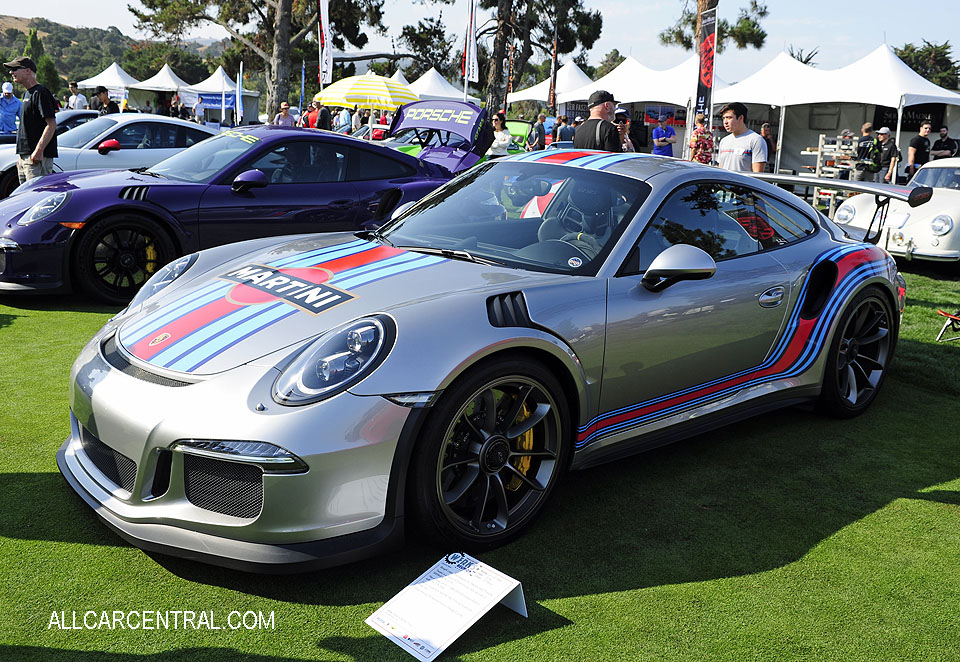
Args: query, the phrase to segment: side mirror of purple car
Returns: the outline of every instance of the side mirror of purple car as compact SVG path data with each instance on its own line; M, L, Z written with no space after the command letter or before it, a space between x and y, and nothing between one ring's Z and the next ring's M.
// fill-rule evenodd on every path
M667 248L655 257L644 274L641 282L645 288L653 292L658 292L673 284L682 280L696 280L710 278L716 271L716 263L710 255L701 249L691 245L683 244L676 244Z
M118 140L114 139L105 140L99 144L97 150L100 155L105 155L113 151L117 151L121 149L121 146Z
M234 192L240 193L255 188L262 188L268 186L268 179L265 173L257 169L253 169L239 173L234 180L231 187Z

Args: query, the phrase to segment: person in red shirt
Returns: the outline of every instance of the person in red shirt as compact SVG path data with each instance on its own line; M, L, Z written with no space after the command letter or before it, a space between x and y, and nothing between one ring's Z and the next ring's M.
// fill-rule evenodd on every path
M705 116L701 113L697 113L695 120L696 126L691 135L690 142L691 153L690 160L696 162L709 165L712 161L713 157L714 138L712 132L707 129L705 125Z

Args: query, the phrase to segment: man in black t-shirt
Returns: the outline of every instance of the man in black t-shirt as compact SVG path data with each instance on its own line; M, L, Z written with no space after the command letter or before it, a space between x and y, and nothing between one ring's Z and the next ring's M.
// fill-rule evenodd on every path
M100 115L119 113L120 109L117 103L111 99L110 99L108 90L103 86L98 86L95 90L94 95L98 98L102 105L99 111Z
M885 183L897 184L896 169L897 164L901 159L901 155L897 146L891 136L891 130L887 127L882 127L877 131L877 136L881 143L881 147L880 170L878 174L878 181Z
M861 136L857 145L857 159L854 168L849 174L849 180L857 181L875 182L880 162L873 157L876 153L874 146L879 143L879 139L873 136L873 126L871 122L865 122L861 128Z
M613 121L617 104L612 94L606 91L598 90L591 94L588 100L590 115L588 120L577 126L574 138L574 147L581 149L594 149L615 152L622 152L622 143L620 133Z
M939 130L939 134L940 138L934 142L930 155L934 160L943 158L947 158L956 156L958 151L958 142L948 136L948 126L942 126Z
M931 122L925 120L920 127L918 136L916 136L910 141L908 151L908 159L906 172L908 180L912 178L916 171L929 160L930 146L930 142L927 137L931 130Z
M20 184L31 178L52 173L53 159L58 156L56 134L56 102L51 92L45 87L36 82L36 64L27 56L21 56L3 64L14 80L26 89L23 101L20 124L18 128L16 144L16 152L18 156L18 173Z

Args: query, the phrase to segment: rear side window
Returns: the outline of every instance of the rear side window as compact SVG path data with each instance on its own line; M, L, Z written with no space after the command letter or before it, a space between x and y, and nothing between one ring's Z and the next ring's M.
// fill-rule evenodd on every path
M352 148L347 148L348 158L346 176L346 181L356 181L399 178L411 176L416 172L413 168L388 156L371 151Z
M212 136L211 135L202 131L188 127L179 127L183 132L183 143L179 146L188 147Z

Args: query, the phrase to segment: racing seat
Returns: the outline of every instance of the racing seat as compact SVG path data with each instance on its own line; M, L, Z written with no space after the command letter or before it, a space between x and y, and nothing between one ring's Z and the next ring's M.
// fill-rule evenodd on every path
M600 189L578 186L573 182L575 186L571 191L566 205L559 207L556 214L544 219L538 231L538 241L558 240L570 243L582 251L591 259L600 252L604 239L609 235L611 222L612 192L605 188Z
M937 314L947 318L936 339L937 342L947 342L956 340L960 340L960 308L953 314L937 309ZM943 337L949 328L955 335L948 338Z

